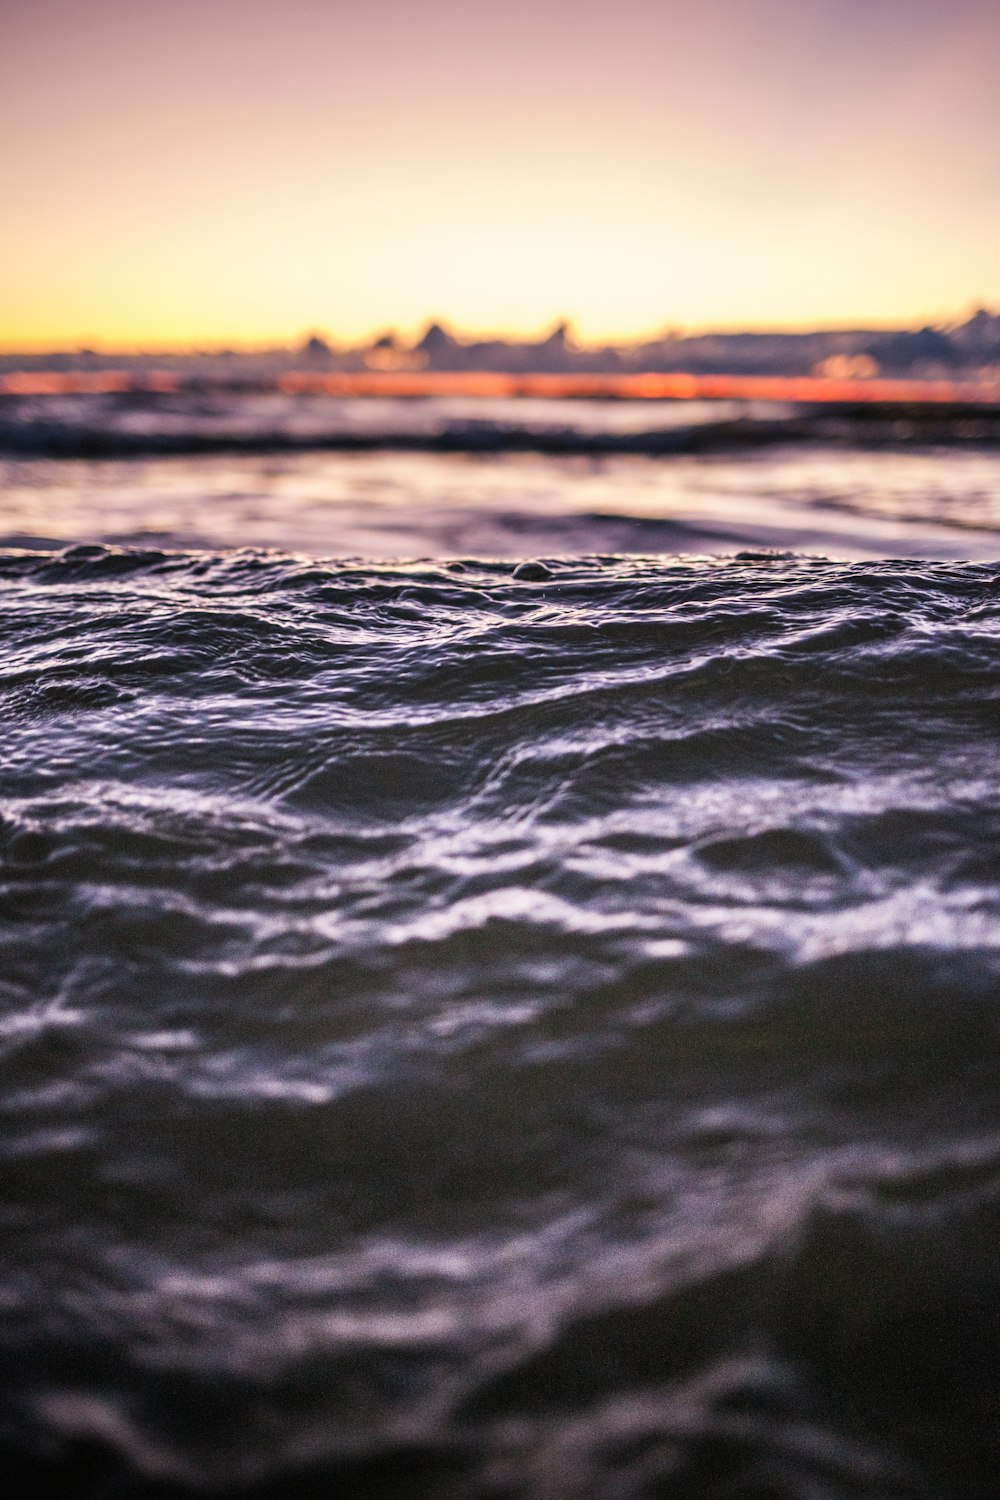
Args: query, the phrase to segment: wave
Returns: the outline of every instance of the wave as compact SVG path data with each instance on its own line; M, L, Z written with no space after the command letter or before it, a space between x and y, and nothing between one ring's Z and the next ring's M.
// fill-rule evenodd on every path
M908 443L995 448L1000 441L1000 415L996 408L959 402L798 402L727 400L662 401L451 397L389 398L218 389L163 393L144 391L0 396L0 453L62 458L110 458L313 451L368 452L374 450L438 453L528 452L561 456L627 454L654 456L737 452L783 444L830 444L849 447L895 448Z
M996 1132L1000 929L997 729L1000 575L995 564L830 560L757 552L715 560L646 556L374 566L259 552L186 553L93 546L0 555L0 1033L3 1187L0 1191L0 1445L12 1490L135 1496L323 1494L473 1496L989 1496L995 1478L1000 1146Z

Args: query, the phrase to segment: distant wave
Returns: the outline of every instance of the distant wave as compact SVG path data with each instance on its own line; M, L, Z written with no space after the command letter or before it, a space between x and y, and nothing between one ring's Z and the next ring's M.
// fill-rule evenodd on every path
M79 546L56 554L0 553L0 1112L0 1366L0 1444L8 1493L134 1497L322 1495L472 1497L991 1497L997 1468L1000 995L1000 574L995 564L829 561L756 552L714 561L650 557L383 566L331 563L247 550L223 555Z
M435 452L533 452L555 454L697 454L756 448L780 442L887 446L905 441L957 445L1000 443L1000 408L963 403L828 402L818 405L760 400L701 401L525 400L429 397L422 399L338 397L315 392L236 392L223 390L163 393L139 391L0 396L0 452L70 458L313 450L360 451L383 449Z

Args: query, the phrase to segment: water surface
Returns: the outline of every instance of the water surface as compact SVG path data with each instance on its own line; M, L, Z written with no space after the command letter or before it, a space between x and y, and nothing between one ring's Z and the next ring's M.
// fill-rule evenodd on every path
M148 522L163 484L168 536L201 535L216 551L94 545L5 553L0 561L0 1106L3 1116L0 1441L26 1491L75 1494L805 1497L991 1495L997 1459L1000 1172L998 1073L1000 573L992 561L841 560L757 551L730 557L598 556L510 561L336 562L230 545L253 512L318 528L367 476L377 532L391 508L392 459L359 468L343 456L246 469L165 463L7 469L9 508L36 486L50 546L104 507L107 529ZM928 456L855 457L836 471L822 454L758 465L570 468L571 483L662 510L665 494L756 512L757 496L866 525L939 524ZM405 524L420 531L425 493L449 515L473 494L518 496L518 515L560 515L563 470L428 459L414 469ZM988 516L994 458L968 456L938 487Z

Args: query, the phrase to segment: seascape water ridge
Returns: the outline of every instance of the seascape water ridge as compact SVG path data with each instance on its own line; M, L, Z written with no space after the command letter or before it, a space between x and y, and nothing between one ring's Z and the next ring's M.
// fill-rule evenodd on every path
M986 1374L998 1357L993 1247L1000 1208L1000 1151L995 1122L1000 905L997 894L1000 579L995 564L898 560L840 563L800 556L546 558L530 569L490 562L330 563L272 552L188 553L95 546L2 554L2 755L4 1231L2 1444L30 1483L57 1485L83 1463L97 1494L328 1492L457 1495L986 1495L997 1456Z

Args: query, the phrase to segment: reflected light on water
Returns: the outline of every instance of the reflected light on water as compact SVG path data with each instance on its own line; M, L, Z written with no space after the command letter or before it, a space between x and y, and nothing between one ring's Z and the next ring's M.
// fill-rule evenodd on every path
M482 371L439 372L413 371L322 372L291 370L269 379L238 383L242 386L275 389L286 394L316 394L337 396L535 398L567 399L574 398L661 400L754 400L787 402L1000 404L1000 381L835 378L830 376L697 375L683 372L619 374L511 373ZM133 372L122 370L80 371L23 370L0 374L0 395L20 396L78 394L169 393L203 383L168 371Z

